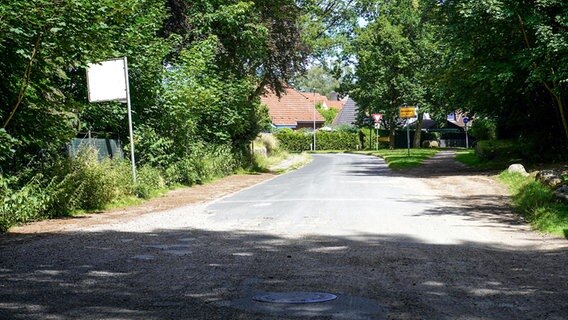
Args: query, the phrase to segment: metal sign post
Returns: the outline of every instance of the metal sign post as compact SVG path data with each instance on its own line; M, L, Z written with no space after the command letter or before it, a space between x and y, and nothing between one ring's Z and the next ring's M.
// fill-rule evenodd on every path
M372 114L372 116L375 122L375 126L376 132L375 138L376 142L375 145L376 150L378 150L379 144L379 133L378 131L380 127L380 122L383 116L383 115L379 113L380 114Z
M131 160L132 164L132 174L134 183L136 183L137 178L136 169L134 148L133 126L132 121L131 102L129 88L129 80L128 71L127 58L125 55L124 60L124 73L126 88L127 105L128 119L129 130L130 142Z
M119 101L127 103L129 133L130 137L131 160L132 166L132 173L133 181L136 182L136 167L134 155L133 131L128 73L127 57L109 60L98 63L92 63L88 65L87 72L88 98L90 102Z
M464 117L463 119L464 125L465 134L466 138L466 149L470 148L469 147L468 130L468 125L469 119L468 117Z
M410 138L409 127L409 123L408 119L413 118L416 114L416 108L413 106L405 106L399 108L399 117L405 119L406 119L407 133L407 141L408 157L410 157Z
M376 142L375 145L376 148L374 149L378 150L379 148L379 132L378 132L380 125L380 123L375 123L376 134L375 137Z
M315 152L317 148L316 147L316 92L314 87L313 92L314 93L313 95L314 99L313 104L313 151Z

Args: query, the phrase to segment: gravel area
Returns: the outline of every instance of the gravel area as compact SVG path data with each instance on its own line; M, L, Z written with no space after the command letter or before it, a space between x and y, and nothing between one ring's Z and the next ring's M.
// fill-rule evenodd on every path
M0 319L477 319L568 319L568 241L535 233L516 215L510 212L506 191L491 175L472 171L453 161L453 152L441 153L421 167L404 173L392 172L388 175L392 182L413 189L419 201L428 201L428 209L382 226L376 221L376 231L336 234L322 224L309 233L277 227L268 218L215 220L207 208L212 201L274 178L272 174L232 176L198 188L181 189L137 207L70 219L39 222L12 229L10 234L0 236ZM314 304L290 305L251 302L251 297L260 292L290 292L314 291L335 293L339 298L335 301Z

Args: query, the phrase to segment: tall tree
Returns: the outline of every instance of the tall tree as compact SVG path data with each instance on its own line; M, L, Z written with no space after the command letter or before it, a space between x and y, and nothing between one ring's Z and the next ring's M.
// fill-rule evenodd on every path
M169 0L168 5L172 14L166 24L164 31L165 35L176 34L181 36L182 40L174 55L190 45L195 41L214 36L218 39L219 47L217 58L218 65L224 70L229 70L239 77L255 77L257 90L250 97L258 96L268 86L278 92L282 91L283 83L288 81L295 73L302 69L307 55L307 50L301 38L299 19L301 14L300 7L292 0L280 0L272 1L200 0L196 1L182 0Z
M355 73L356 83L352 93L360 108L358 117L360 121L368 117L372 113L384 112L384 123L391 133L391 147L394 147L394 138L395 128L401 123L397 120L398 108L405 105L420 105L420 113L430 110L433 105L432 100L433 94L429 81L433 69L430 66L438 51L432 35L433 30L424 17L419 2L414 0L378 1L375 6L367 6L375 10L380 10L375 15L367 15L375 19L360 29L356 36L353 47L358 62ZM422 119L422 114L420 114L417 131L418 135L416 143L419 147L419 135Z
M331 93L338 90L340 83L340 81L334 77L334 75L321 66L313 66L308 69L304 75L295 79L293 82L296 87L301 91L310 92L314 90L322 95L327 96Z
M442 2L432 0L429 5L439 13L438 34L448 49L448 59L444 61L444 68L439 85L445 88L452 103L479 113L491 115L499 118L500 136L505 137L532 137L540 141L550 141L546 144L538 143L539 148L558 145L556 136L561 135L565 146L568 139L568 126L566 101L568 86L566 81L568 74L568 2L560 0L541 1L537 0L514 1L510 0L488 1L463 0Z
M41 0L25 1L14 0L0 4L0 56L0 73L4 76L0 86L0 118L3 131L18 142L12 161L0 164L4 170L16 170L38 154L55 153L75 134L79 121L77 114L83 107L86 97L84 74L87 63L119 55L137 52L142 55L150 45L149 41L161 26L166 13L163 3L157 0L128 0L119 2L110 0L82 1L72 1L68 0L52 1ZM0 144L8 140L2 139Z

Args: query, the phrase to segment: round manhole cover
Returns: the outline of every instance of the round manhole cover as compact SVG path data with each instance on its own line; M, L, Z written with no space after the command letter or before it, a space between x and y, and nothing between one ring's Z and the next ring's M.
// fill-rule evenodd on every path
M281 293L266 293L257 295L253 297L254 301L271 303L294 304L300 304L317 303L331 301L337 299L337 296L329 293L315 292L285 292Z

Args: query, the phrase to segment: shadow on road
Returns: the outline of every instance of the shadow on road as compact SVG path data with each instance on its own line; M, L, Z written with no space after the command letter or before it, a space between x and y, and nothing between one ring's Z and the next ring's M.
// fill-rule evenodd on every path
M382 158L379 164L376 160L370 161L362 161L354 162L352 169L345 170L344 175L369 176L380 176L411 177L426 178L459 176L468 175L489 176L493 176L499 173L498 171L482 171L467 166L454 160L454 153L451 151L446 151L424 161L419 167L396 170L389 169ZM379 158L377 156L369 155L361 155L362 158L367 157L373 159Z
M482 245L473 241L450 245L429 244L411 237L362 234L350 237L307 236L299 239L282 238L274 235L240 231L218 232L196 229L158 230L139 233L110 231L49 234L38 236L7 236L0 238L0 319L334 319L566 319L568 315L568 276L566 269L568 258L566 250L506 249L499 245ZM336 293L339 301L315 305L287 307L249 302L254 292L286 292L291 291L319 291ZM444 214L435 210L426 214ZM361 299L366 299L364 304L357 305Z

